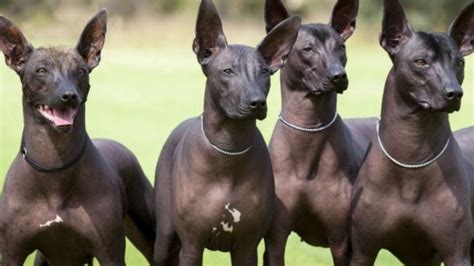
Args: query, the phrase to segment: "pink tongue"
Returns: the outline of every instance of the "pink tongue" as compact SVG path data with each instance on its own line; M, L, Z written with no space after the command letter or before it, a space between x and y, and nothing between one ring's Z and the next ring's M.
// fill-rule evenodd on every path
M52 110L53 120L54 124L57 126L65 126L72 125L73 123L75 111L76 110L69 108L61 110L54 109Z

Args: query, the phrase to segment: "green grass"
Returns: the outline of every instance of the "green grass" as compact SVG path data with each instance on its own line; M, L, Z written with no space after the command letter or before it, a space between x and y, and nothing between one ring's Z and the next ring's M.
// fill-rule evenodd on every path
M91 137L103 137L118 140L130 148L137 156L150 180L154 179L154 168L159 153L165 140L173 128L184 119L202 113L204 85L205 79L187 42L174 47L158 48L151 45L140 48L125 45L121 48L113 46L104 50L101 64L91 75L91 89L87 105L87 129ZM381 99L385 78L391 65L387 55L377 46L367 46L356 41L348 44L349 63L347 69L350 80L349 90L339 98L338 112L345 118L354 117L379 116ZM19 78L2 63L0 69L0 190L3 186L3 179L10 164L18 150L22 128L21 89ZM315 248L299 241L298 236L292 235L287 245L286 260L289 265L332 265L328 249ZM466 64L465 96L461 112L451 115L451 123L454 130L474 124L473 67L474 62L471 55ZM280 109L280 98L278 73L273 78L273 83L269 97L269 111L268 118L258 124L265 137L269 139ZM230 265L229 254L214 252L205 252L205 265ZM128 265L146 265L145 261L132 246L128 244L126 259ZM381 252L376 265L399 265L400 263L386 252ZM30 257L26 265L32 265ZM263 251L263 243L258 250Z

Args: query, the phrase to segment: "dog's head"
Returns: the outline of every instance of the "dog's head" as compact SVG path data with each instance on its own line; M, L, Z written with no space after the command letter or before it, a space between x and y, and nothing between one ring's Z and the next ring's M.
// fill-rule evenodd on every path
M358 0L338 0L333 10L331 19L329 24L308 24L302 25L299 31L298 37L288 58L288 61L283 70L287 79L293 84L292 89L302 90L306 91L309 95L320 95L324 93L341 93L348 88L348 79L346 74L345 67L347 60L345 48L345 41L351 36L355 29L357 13L358 13ZM287 11L280 0L266 0L265 5L265 19L267 32L271 30L289 16Z
M256 48L240 45L228 45L222 27L222 23L215 7L211 0L203 0L200 6L196 26L196 35L193 45L193 49L207 79L206 89L207 95L217 108L226 116L233 119L265 119L267 111L266 100L270 85L270 76L282 67L296 39L301 20L297 17L292 17L286 20L270 32Z
M22 83L24 106L37 123L44 123L49 125L55 130L62 132L69 132L81 107L85 102L89 91L89 73L100 63L101 53L105 40L107 12L103 9L91 19L83 31L75 48L50 47L46 48L34 48L27 40L19 29L14 24L4 17L0 15L0 48L5 57L6 64L19 75Z
M459 110L463 93L461 85L464 78L464 57L472 53L474 44L474 4L472 3L463 10L459 16L455 19L447 33L415 32L408 22L403 9L398 0L385 0L385 7L382 32L380 38L380 44L388 53L393 63L393 71L397 88L406 101L412 104L421 110L444 112L453 112Z

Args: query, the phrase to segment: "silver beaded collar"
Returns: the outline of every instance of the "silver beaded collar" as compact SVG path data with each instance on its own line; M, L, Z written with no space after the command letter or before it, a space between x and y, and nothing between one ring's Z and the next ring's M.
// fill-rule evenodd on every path
M204 141L211 147L218 152L229 156L237 156L242 155L248 152L252 147L252 145L249 146L243 150L235 152L227 151L220 148L210 142L204 131L203 121L203 117L202 114L200 118L201 120L201 129Z
M378 142L382 151L387 158L397 165L403 167L403 168L414 169L426 167L434 162L442 156L446 150L450 142L450 138L448 136L448 139L442 150L436 156L429 160L422 163L413 164L409 164L403 163L397 160L390 155L384 147L380 137L379 130L380 121L378 121L376 128L376 130Z
M279 121L280 121L287 126L291 128L299 131L311 133L318 132L322 131L328 128L333 125L336 120L337 120L338 114L336 111L335 114L332 120L327 124L320 127L314 128L307 128L298 126L291 123L284 119L282 115L280 113L279 117Z

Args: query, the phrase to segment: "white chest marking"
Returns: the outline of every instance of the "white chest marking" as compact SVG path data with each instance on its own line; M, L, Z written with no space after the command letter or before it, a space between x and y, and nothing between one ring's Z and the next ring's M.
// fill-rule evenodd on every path
M229 232L232 233L233 231L233 225L230 225L226 222L222 221L221 223L222 227L225 232Z
M44 227L48 227L55 223L62 223L63 221L63 219L58 215L56 215L56 218L52 220L45 222L47 223L41 224L40 223L40 228Z
M236 209L237 208L232 208L231 210L230 205L230 204L229 202L226 206L225 204L225 208L233 217L234 223L236 223L240 222L241 212Z
M233 231L233 224L236 223L240 222L241 216L241 212L234 208L230 208L230 203L227 203L225 206L225 210L226 210L232 215L233 219L233 221L229 223L224 221L221 221L220 224L222 226L222 230L225 232L229 232L232 233ZM213 232L217 231L217 230L214 226L212 230ZM225 216L226 215L222 215L223 219Z

